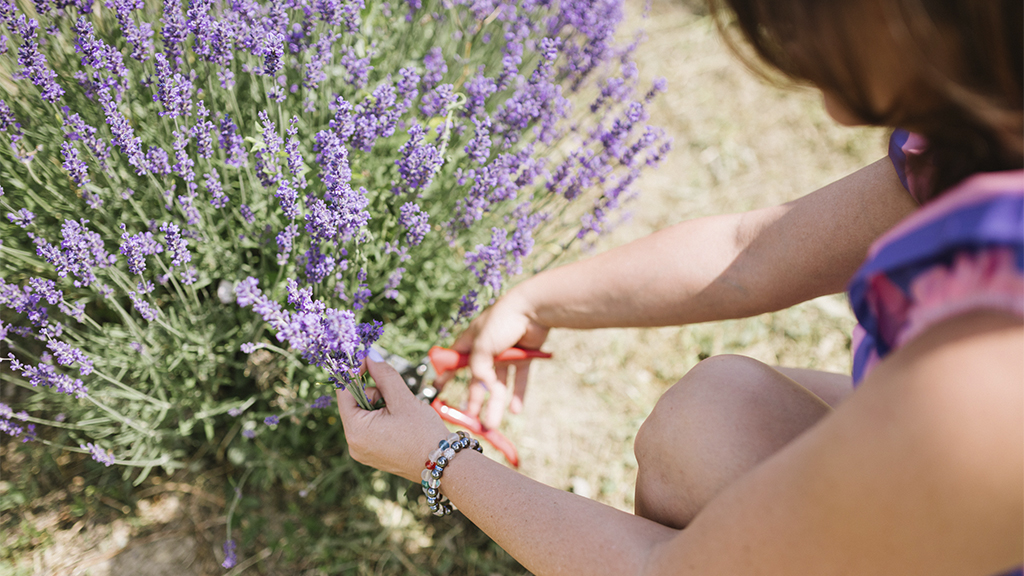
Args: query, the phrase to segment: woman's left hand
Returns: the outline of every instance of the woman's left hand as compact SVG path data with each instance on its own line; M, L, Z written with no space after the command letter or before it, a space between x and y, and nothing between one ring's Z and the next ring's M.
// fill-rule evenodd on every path
M351 393L341 389L337 390L338 407L350 453L354 460L372 467L418 482L427 457L450 432L431 407L414 396L396 370L385 362L367 358L365 365L376 386L366 388L367 396L372 403L383 396L385 407L370 412L359 407Z

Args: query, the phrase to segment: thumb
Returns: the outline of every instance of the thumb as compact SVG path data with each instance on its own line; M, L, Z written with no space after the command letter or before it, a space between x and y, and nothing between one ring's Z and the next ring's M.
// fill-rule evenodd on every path
M384 399L386 404L393 407L415 397L398 371L385 361L376 349L371 348L367 356L366 366L368 372Z

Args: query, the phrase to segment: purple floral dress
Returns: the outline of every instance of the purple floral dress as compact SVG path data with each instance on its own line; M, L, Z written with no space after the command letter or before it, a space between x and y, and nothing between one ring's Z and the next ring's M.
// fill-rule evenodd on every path
M853 337L853 381L857 386L878 362L937 323L961 314L982 309L997 310L1024 317L1024 170L975 174L928 202L871 245L867 258L849 284L849 298L858 322ZM898 129L890 139L889 155L903 184L916 200L928 176L906 171L906 156L919 152L925 144L921 138ZM1018 567L1007 575L1024 576L1022 569Z

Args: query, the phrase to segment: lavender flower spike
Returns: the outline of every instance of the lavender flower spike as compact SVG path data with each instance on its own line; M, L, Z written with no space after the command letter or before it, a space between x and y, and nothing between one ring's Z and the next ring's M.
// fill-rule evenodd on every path
M112 465L115 460L113 454L109 453L98 446L90 442L85 444L79 445L81 449L86 450L90 452L94 460L103 464L108 467Z

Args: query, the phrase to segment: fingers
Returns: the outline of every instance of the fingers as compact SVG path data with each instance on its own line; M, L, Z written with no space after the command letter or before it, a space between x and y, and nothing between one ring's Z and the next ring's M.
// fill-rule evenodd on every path
M437 375L433 383L433 387L439 392L442 390L445 385L454 375L454 371L447 371Z
M374 381L377 388L387 404L394 407L400 403L416 399L401 376L393 367L386 363L376 350L371 349L366 362L367 371Z
M497 385L499 380L495 370L494 359L494 354L488 349L486 349L482 346L477 346L470 352L469 361L469 366L474 380L482 382L488 388Z
M478 381L473 381L469 386L467 402L467 414L473 417L478 417L487 394L487 389L484 384Z
M520 413L523 407L526 388L527 386L531 360L514 362L515 370L514 388L509 408L512 413L516 414Z
M499 382L490 388L490 399L488 400L485 412L481 415L481 422L485 428L491 429L495 429L500 426L507 400L508 390L506 385L502 382Z
M350 418L352 414L362 410L358 405L353 395L345 389L337 388L336 391L336 396L339 413L343 423Z

